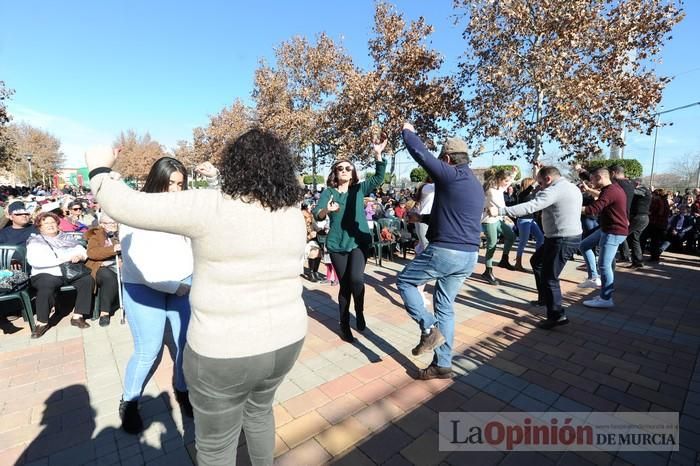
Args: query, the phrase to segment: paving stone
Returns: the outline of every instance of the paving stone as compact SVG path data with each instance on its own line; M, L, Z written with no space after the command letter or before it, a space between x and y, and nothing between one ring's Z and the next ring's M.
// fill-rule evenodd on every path
M511 388L501 383L497 382L492 382L483 389L484 392L502 401L507 403L509 402L518 395L518 391Z

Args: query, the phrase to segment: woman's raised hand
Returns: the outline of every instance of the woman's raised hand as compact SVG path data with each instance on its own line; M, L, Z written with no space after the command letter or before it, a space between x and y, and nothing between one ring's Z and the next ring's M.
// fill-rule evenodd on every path
M92 171L93 169L103 167L111 168L114 164L121 148L117 148L113 149L108 146L97 146L89 148L85 155L85 159L88 170Z
M372 147L376 155L381 156L381 155L386 147L388 141L386 138L382 141L377 143L372 143Z
M195 172L207 178L215 178L218 174L218 170L214 166L214 165L209 162L203 162L195 167Z

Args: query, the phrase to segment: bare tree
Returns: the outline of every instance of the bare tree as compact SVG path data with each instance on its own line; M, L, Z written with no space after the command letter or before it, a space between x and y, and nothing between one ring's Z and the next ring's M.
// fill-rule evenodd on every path
M193 152L187 162L192 166L205 161L209 161L216 165L221 163L221 152L227 142L232 140L249 128L253 119L253 111L243 103L240 99L236 99L230 107L225 107L217 114L210 117L210 121L208 127L198 127L193 130Z
M624 145L619 135L623 124L627 129L651 133L654 123L653 111L669 78L657 76L651 68L671 30L684 16L678 0L512 0L504 1L482 0L454 0L454 5L467 24L463 34L467 48L461 63L462 77L470 94L467 125L473 135L481 139L495 138L501 142L499 150L515 159L524 153L533 162L541 158L543 141L555 142L566 157L594 150L600 142Z
M255 75L255 88L253 95L256 101L257 116L261 125L265 128L273 130L286 139L293 149L299 154L298 162L299 168L310 167L315 185L318 165L324 162L327 152L320 152L321 138L329 124L329 111L346 76L351 67L351 61L345 50L323 33L317 36L315 44L302 37L295 37L283 43L275 49L276 64L272 67L262 62Z
M350 69L345 78L344 86L337 103L331 111L331 122L324 140L330 151L337 155L365 161L369 159L370 143L383 137L388 137L388 149L395 154L404 148L400 133L404 121L412 121L417 131L427 140L444 135L452 130L464 109L460 88L454 77L442 71L443 57L435 50L430 47L430 37L434 29L421 17L409 23L390 3L378 2L375 11L373 35L368 44L372 67L366 71L356 68ZM395 171L395 159L391 160L390 173Z
M131 129L120 133L114 143L114 147L121 147L121 152L114 169L126 177L141 180L145 179L153 163L160 158L166 155L163 146L151 137L148 131L141 136Z
M45 183L45 176L52 176L59 167L63 164L64 156L60 149L60 140L56 137L49 133L25 123L12 124L7 127L7 137L12 140L11 149L9 153L9 161L13 171L21 180L29 180L28 160L24 157L31 153L32 177L29 184L34 184L40 180Z
M9 99L15 92L11 89L7 88L4 81L0 81L0 168L7 168L13 163L13 155L15 150L14 145L15 141L8 135L7 125L11 120L11 116L7 111L5 101Z
M700 187L700 152L696 152L692 154L686 154L675 159L672 164L671 173L677 176L683 188L694 187Z

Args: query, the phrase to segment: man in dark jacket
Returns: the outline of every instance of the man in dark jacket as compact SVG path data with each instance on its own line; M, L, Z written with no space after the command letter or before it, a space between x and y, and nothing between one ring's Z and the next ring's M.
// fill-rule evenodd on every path
M629 215L629 234L625 242L620 245L620 253L623 260L627 261L631 258L632 263L631 268L643 268L643 256L640 239L642 234L649 224L649 213L652 195L650 190L641 184L641 180L635 180L634 185L634 192Z
M426 236L429 241L428 247L403 269L397 279L397 285L409 315L421 328L420 342L412 351L413 355L434 351L433 361L427 368L420 370L419 379L452 378L452 351L454 335L454 300L465 279L470 276L477 262L481 228L480 222L484 203L484 194L480 183L469 167L467 142L454 138L447 138L439 158L434 157L416 134L413 125L406 123L402 134L406 146L410 154L427 172L435 184L435 194ZM422 295L417 287L435 279L434 315L426 310Z

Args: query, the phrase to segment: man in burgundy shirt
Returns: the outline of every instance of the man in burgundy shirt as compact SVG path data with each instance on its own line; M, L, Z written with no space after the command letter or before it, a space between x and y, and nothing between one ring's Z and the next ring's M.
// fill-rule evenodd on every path
M596 288L601 285L600 296L583 302L584 306L599 308L610 308L614 306L612 295L614 287L614 275L612 266L618 247L627 238L629 226L627 210L627 196L620 185L611 181L610 173L607 168L600 168L591 173L591 181L596 188L600 189L600 195L594 203L582 209L583 215L599 217L600 229L584 239L581 243L580 249L584 256L588 271L588 279L578 286L582 288ZM600 249L599 257L600 273L596 267L596 260L593 249L597 244Z

